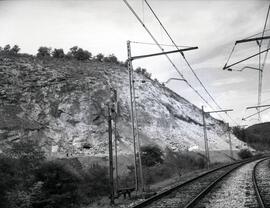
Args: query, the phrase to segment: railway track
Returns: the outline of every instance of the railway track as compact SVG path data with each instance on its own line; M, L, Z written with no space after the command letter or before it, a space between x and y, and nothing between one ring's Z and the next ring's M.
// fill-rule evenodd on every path
M270 158L262 160L256 164L253 170L253 178L254 190L255 188L257 198L260 208L266 208L270 207Z
M262 159L254 161L244 164L240 165L239 167L229 171L227 175L220 177L219 181L213 182L213 184L205 189L201 193L197 195L196 199L188 204L185 208L213 207L218 208L244 207L251 208L260 208L260 206L256 196L256 191L254 188L253 177L254 169L257 163L259 163Z
M176 208L183 207L185 208L194 207L217 183L234 170L246 164L251 162L251 160L247 160L245 161L237 162L232 164L220 167L212 170L192 179L184 183L178 185L168 190L166 190L138 204L132 207L135 208L140 208L144 207L151 208L153 207L158 208Z

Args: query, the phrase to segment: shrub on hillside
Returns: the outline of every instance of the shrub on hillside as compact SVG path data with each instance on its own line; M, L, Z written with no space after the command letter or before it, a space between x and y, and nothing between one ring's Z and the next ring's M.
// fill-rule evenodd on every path
M53 53L52 51L52 56L55 58L64 58L65 57L65 53L64 53L63 49L54 49Z
M246 142L246 136L245 129L240 127L241 126L236 126L234 127L233 128L233 134L240 140Z
M122 187L133 187L134 185L134 169L135 171L134 165L129 165L127 166L128 172L128 174L119 178L119 186Z
M18 45L14 45L10 50L10 53L13 54L18 54L20 50L19 46Z
M8 160L13 160L17 170L16 172L16 176L19 181L20 179L20 186L27 187L31 185L33 183L34 179L34 173L35 171L41 164L45 159L45 154L44 152L38 144L37 142L29 140L21 140L18 142L14 142L11 146L11 147L4 150L4 153Z
M118 59L117 58L114 54L110 54L109 56L103 58L103 61L106 62L115 63L119 63Z
M58 161L49 161L42 164L40 168L35 173L36 180L42 182L42 190L44 198L40 198L34 202L33 201L34 207L47 207L62 208L75 207L79 202L80 197L79 196L79 186L81 182L81 178L79 174L74 170L70 167Z
M142 165L149 167L159 164L162 164L164 159L163 158L163 153L161 149L158 146L154 145L151 145L147 146L142 146L140 150L141 154Z
M0 47L0 52L11 55L15 55L19 53L20 49L18 45L14 45L12 48L9 44L4 47L5 48Z
M9 192L6 195L6 197L8 201L7 207L18 208L33 208L32 206L31 199L31 195L27 192L23 190L16 190L16 189Z
M48 47L41 46L38 50L37 57L40 58L44 58L52 56L51 55L51 49L52 48Z
M142 72L142 68L141 67L137 67L135 70L135 72L140 73Z
M102 62L104 58L104 55L101 53L100 53L96 55L95 58L96 60Z
M143 170L144 180L146 185L149 185L155 183L160 182L171 177L174 173L172 169L168 165L164 163L165 164L158 164L154 166L150 167L144 167Z
M174 168L179 177L180 176L184 173L182 172L184 172L188 170L200 169L205 168L207 164L207 160L204 156L194 152L175 152L168 148L166 150L166 154L165 161L170 167Z
M135 70L135 72L139 73L150 79L151 79L152 74L148 72L147 71L145 68L137 67Z
M75 46L71 48L70 47L70 52L69 54L74 58L78 60L89 60L91 58L92 54L88 51L78 47L79 46Z
M11 147L4 150L4 152L6 155L6 156L10 158L19 160L22 166L27 167L25 168L35 169L41 162L45 160L45 154L41 147L36 141L28 140L21 140L18 142L14 142L11 146Z
M31 192L30 188L35 182L34 172L38 169L45 158L44 153L39 145L35 142L28 140L20 140L19 142L15 142L8 148L4 149L3 153L0 157L0 207L16 207L25 208L30 207L29 200Z
M4 207L4 208L8 207L8 201L7 194L13 190L18 184L22 183L23 179L19 177L18 173L17 175L18 165L18 161L7 157L2 154L1 156L0 154L0 207Z
M80 188L80 195L82 199L85 203L93 198L100 196L107 196L109 193L109 185L108 168L97 164L95 164L86 170L83 178L84 178Z
M238 156L242 159L246 159L252 157L253 155L250 150L246 149L243 149L239 151Z
M8 43L5 47L4 45L3 51L5 52L9 52L11 48L11 47Z

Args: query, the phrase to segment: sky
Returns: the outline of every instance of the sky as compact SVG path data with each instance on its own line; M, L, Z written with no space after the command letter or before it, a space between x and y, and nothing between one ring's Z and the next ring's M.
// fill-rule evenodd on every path
M178 46L198 46L199 49L185 52L185 56L200 79L219 105L224 109L235 109L229 113L233 120L224 114L220 114L225 121L231 124L250 125L259 122L256 115L243 122L242 118L255 113L256 110L244 110L248 106L253 106L257 104L258 78L258 71L249 69L242 71L227 71L222 69L227 60L236 40L243 39L255 34L262 32L270 0L147 0L150 4ZM127 60L127 49L126 44L127 40L142 42L153 43L153 41L122 0L0 0L0 46L18 44L23 53L35 54L40 46L46 46L54 48L63 48L66 52L73 46L78 46L88 50L94 54L101 53L108 55L113 53L122 61ZM161 83L172 77L179 78L177 73L164 56L160 56L133 61L134 68L141 66L151 73L153 78L157 78ZM170 40L166 35L143 0L127 0L151 32L160 43L171 44ZM206 100L217 109L215 105L200 85L179 53L169 56L193 87L197 89ZM170 81L167 86L200 108L203 104L207 111L211 110L204 101L189 88L185 82L177 81ZM254 54L259 50L255 42L236 45L228 65ZM264 70L262 97L262 104L270 104L270 58L267 58ZM157 45L148 45L131 43L131 55L138 55L161 52ZM238 70L245 66L258 67L258 56L232 68ZM270 121L270 110L262 113L262 122ZM262 49L267 49L268 40L262 42ZM165 50L174 50L174 47L164 47ZM266 28L270 29L270 17ZM270 36L270 30L265 33Z

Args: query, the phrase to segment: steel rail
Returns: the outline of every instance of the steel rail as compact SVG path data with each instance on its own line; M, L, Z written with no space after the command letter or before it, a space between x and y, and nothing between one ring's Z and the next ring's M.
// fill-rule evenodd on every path
M245 161L236 166L230 170L229 170L223 174L202 191L191 201L183 208L191 208L198 204L199 201L214 188L217 183L221 181L225 177L237 169L246 164L255 161L259 159L254 159L256 160ZM263 160L260 160L257 164L261 162ZM261 207L259 208L263 208L265 207ZM268 157L267 159L269 159Z
M270 158L265 158L267 159L264 159L257 163L256 164L253 169L252 174L252 179L254 188L258 203L259 203L260 208L264 208L266 207L260 192L256 176L256 170L259 164L264 161L269 159Z
M253 162L251 161L246 161L244 162L243 162L237 165L231 169L230 169L223 174L210 184L203 190L184 207L185 208L191 208L195 206L201 199L213 189L215 185L223 179L232 172L242 166L248 163Z
M204 173L180 184L178 184L169 189L162 191L159 193L137 204L131 207L134 208L142 208L147 206L167 196L173 192L187 185L189 185L199 179L210 174L225 168L238 164L243 165L247 163L251 162L258 159L259 158L254 158L250 159L239 161L218 167Z

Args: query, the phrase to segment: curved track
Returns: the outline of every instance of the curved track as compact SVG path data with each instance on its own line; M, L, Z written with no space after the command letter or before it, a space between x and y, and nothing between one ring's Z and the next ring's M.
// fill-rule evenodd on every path
M208 187L196 196L196 199L195 199L185 206L185 208L194 208L205 207L226 208L237 207L258 208L260 207L256 197L256 192L253 185L253 172L254 168L262 159L258 161L253 161L240 165L234 169L233 169L222 176L218 180L214 182Z
M238 162L217 168L205 173L186 182L176 186L168 190L162 192L132 207L135 208L140 208L145 207L152 208L150 207L161 208L168 207L172 208L185 207L185 208L192 207L212 189L217 183L234 170L245 164L249 163L255 159Z
M253 178L252 176L255 191L260 208L266 208L270 207L270 160L269 158L267 159L262 160L255 165L253 171Z

